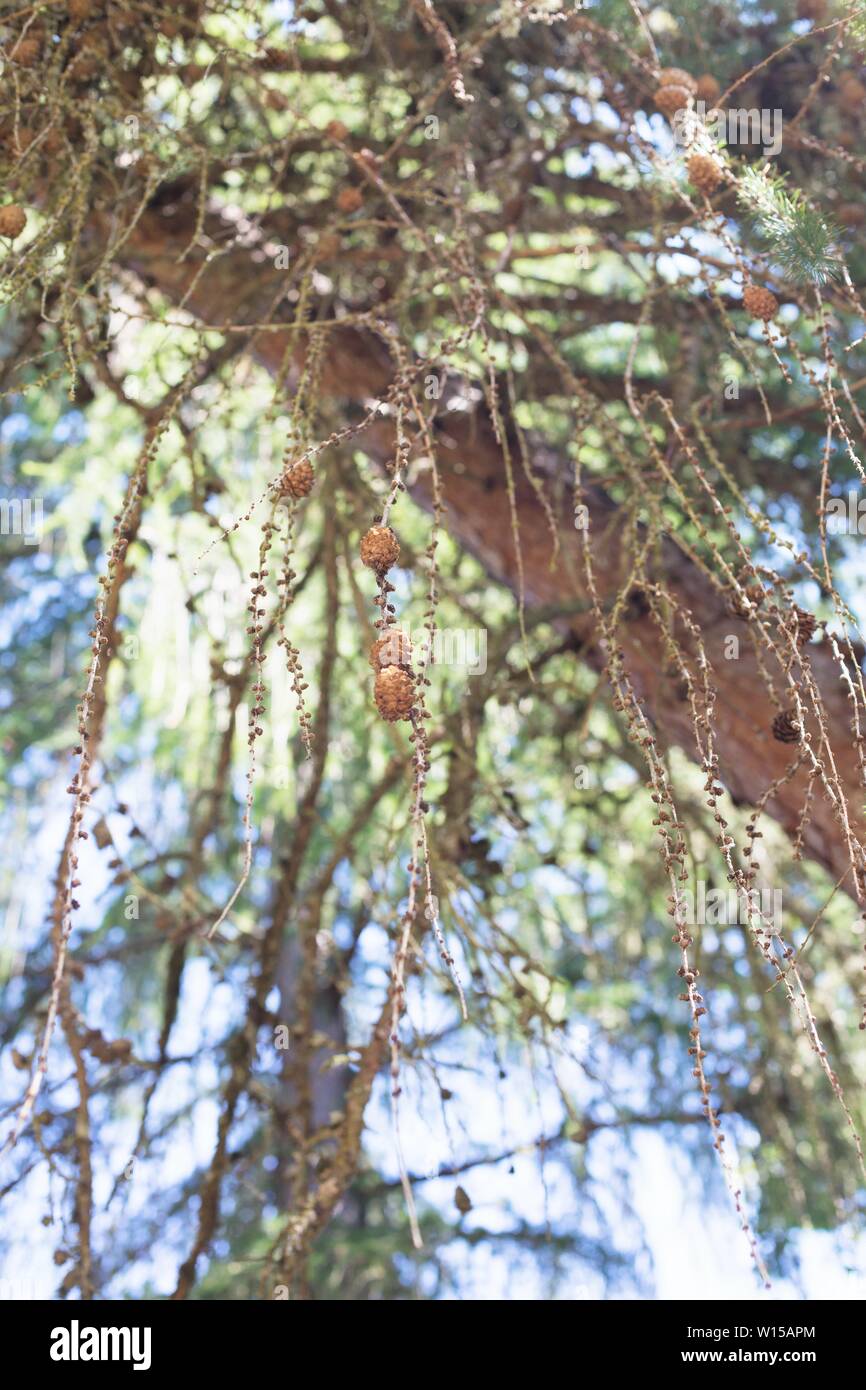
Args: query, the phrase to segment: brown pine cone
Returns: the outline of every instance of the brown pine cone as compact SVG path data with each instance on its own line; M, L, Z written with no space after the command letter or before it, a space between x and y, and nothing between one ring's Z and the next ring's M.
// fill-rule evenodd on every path
M672 86L684 88L691 95L695 95L698 85L695 79L685 70L677 68L662 69L659 75L659 84L661 88Z
M105 1061L110 1060L108 1053L109 1043L100 1030L94 1028L86 1031L81 1040L84 1047L92 1053L98 1060Z
M292 50L288 48L266 47L263 56L260 61L260 66L269 71L285 71L293 65L293 55Z
M755 318L768 322L774 318L779 308L778 301L772 292L763 287L750 284L745 287L743 293L743 307Z
M772 731L775 739L784 743L794 743L799 741L800 735L800 727L797 721L795 710L785 710L777 715L773 720Z
M731 611L738 616L747 620L753 617L756 611L762 604L766 596L763 586L758 583L744 584L742 596L738 593L732 594L729 600Z
M760 607L763 603L766 597L766 591L760 581L746 584L745 592L748 599L756 608Z
M717 161L711 155L697 154L688 159L687 172L690 181L697 190L707 196L711 195L719 185L722 179L722 170Z
M364 199L360 188L352 185L347 185L339 190L336 199L337 208L341 212L347 214L356 212L362 207Z
M67 8L69 17L72 21L77 23L85 20L89 18L95 7L95 0L67 0Z
M374 670L378 672L387 666L395 666L406 669L410 668L412 657L412 648L408 634L398 628L392 628L385 631L372 646L369 653L369 661Z
M661 86L655 93L654 98L655 104L671 122L680 110L689 108L692 103L692 97L690 92L686 87L678 85Z
M810 641L818 626L817 620L813 614L795 604L785 626L795 639L798 646L803 646Z
M15 204L9 204L0 208L0 237L11 239L17 238L24 229L27 219L25 211L19 206Z
M473 1202L463 1187L458 1185L455 1190L454 1197L455 1205L460 1213L464 1215L473 1209Z
M360 556L363 563L381 576L396 563L401 550L395 534L389 526L373 525L363 536L360 543Z
M280 487L283 494L298 499L305 497L311 492L314 481L314 472L312 464L308 460L304 460L287 469L282 476Z
M374 692L375 700L380 715L389 722L409 718L414 700L414 684L410 675L399 667L390 665L380 670L376 676Z
M347 140L349 136L349 130L342 121L336 120L331 120L325 128L326 134L334 140L343 141Z
M695 98L704 102L708 108L713 108L721 93L720 85L714 76L707 74L703 74L697 79Z
M28 36L13 42L7 50L8 56L13 63L25 68L32 68L38 61L41 50L41 44L39 40Z

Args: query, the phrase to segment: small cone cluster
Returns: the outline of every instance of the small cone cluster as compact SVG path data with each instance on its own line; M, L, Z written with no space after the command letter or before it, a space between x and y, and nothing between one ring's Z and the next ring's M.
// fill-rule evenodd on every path
M415 696L414 683L410 674L399 666L389 665L378 671L375 681L374 696L378 711L386 721L391 722L410 718Z
M708 108L713 108L721 93L721 87L716 78L710 74L703 74L697 80L695 93L697 100L704 102Z
M773 721L772 729L774 738L783 743L794 743L799 741L800 735L800 727L796 717L796 710L785 710L778 714Z
M393 531L389 526L374 525L363 536L360 545L360 556L363 563L379 575L383 575L397 562L400 552L399 544Z
M697 82L684 70L676 68L663 69L659 76L659 87L654 95L655 104L671 122L678 111L691 106L697 89Z
M38 38L31 37L24 37L13 43L7 48L7 55L15 65L25 68L32 68L38 62L41 51L41 44Z
M706 196L710 196L719 185L722 179L722 170L718 162L713 156L705 154L695 154L688 160L687 171L689 180L696 189Z
M349 214L358 211L363 205L363 194L358 186L348 185L339 190L336 199L337 208L341 213Z
M15 204L8 204L0 208L0 238L14 239L20 235L26 225L27 215L21 207Z
M660 87L655 94L654 99L656 105L671 122L679 111L688 108L691 100L690 95L686 89L676 86Z
M296 499L304 498L311 492L314 481L314 471L311 463L306 459L286 469L280 483L282 493Z
M389 628L376 641L370 649L369 658L370 665L377 672L388 666L395 666L407 669L411 667L412 651L410 639L406 633L396 628Z
M82 1041L84 1047L92 1053L97 1059L106 1063L121 1062L128 1060L132 1054L133 1047L131 1040L124 1038L120 1038L113 1040L106 1039L99 1029L89 1029L84 1035Z
M818 621L812 613L795 604L786 624L787 628L794 637L798 646L805 646L811 639L818 627Z
M676 86L684 88L693 96L697 90L697 82L686 70L679 68L668 68L661 71L659 77L660 87L671 86Z
M375 673L374 698L380 716L388 722L414 718L417 694L411 666L412 648L408 634L392 625L394 610L388 600L393 587L386 578L387 571L398 561L400 550L396 535L389 525L375 524L363 536L360 543L360 559L378 576L379 592L376 602L381 611L381 620L376 624L382 631L369 651L369 662Z
M748 583L744 585L742 598L739 593L735 593L731 596L729 604L731 610L735 615L747 620L752 618L757 610L764 602L766 595L764 588L760 583Z
M743 292L743 306L753 318L768 322L774 318L779 308L778 302L774 294L765 288L751 284L746 286Z

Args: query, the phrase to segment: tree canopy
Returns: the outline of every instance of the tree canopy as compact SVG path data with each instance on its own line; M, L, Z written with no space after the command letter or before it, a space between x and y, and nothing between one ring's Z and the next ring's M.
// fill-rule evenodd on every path
M585 0L36 0L0 15L0 552L4 878L0 1090L5 1268L50 1268L57 1297L434 1299L529 1287L537 1297L653 1295L655 1275L641 1215L648 1133L723 1228L759 1286L797 1273L805 1230L835 1236L839 1266L854 1275L865 1194L866 732L862 586L866 293L866 11L861 0Z

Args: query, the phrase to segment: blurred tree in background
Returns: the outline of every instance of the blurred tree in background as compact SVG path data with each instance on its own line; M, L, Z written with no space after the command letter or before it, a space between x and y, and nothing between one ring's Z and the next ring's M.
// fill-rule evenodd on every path
M653 1294L653 1266L641 1221L641 1135L659 1133L758 1280L796 1272L801 1231L837 1232L840 1266L852 1269L863 1201L864 720L861 490L864 474L866 13L859 2L364 0L58 0L5 8L0 89L0 449L4 914L0 1019L5 1267L13 1276L53 1260L60 1297L432 1299L530 1287L536 1296Z

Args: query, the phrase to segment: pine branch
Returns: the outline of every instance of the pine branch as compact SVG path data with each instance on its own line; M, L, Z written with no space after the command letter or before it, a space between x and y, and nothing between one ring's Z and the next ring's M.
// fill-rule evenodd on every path
M768 250L788 280L799 283L823 284L839 275L841 268L838 246L839 232L830 219L810 204L798 190L789 190L784 175L771 175L766 168L747 167L741 176L738 197L741 205L746 208L758 232L768 244Z

